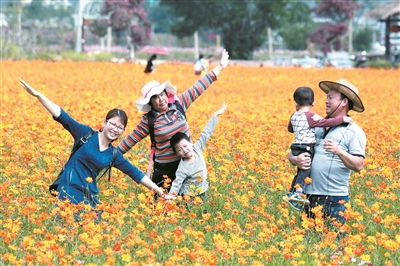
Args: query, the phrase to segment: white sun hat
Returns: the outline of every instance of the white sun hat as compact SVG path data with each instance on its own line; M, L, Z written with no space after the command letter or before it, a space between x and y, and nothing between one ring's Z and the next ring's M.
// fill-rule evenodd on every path
M170 82L166 81L161 84L157 81L153 80L153 81L147 83L142 89L142 97L137 100L136 101L136 105L140 112L148 112L151 110L151 106L149 104L151 97L159 94L166 90L169 99L171 97L176 98L176 95L175 97L177 91L176 87L172 86Z

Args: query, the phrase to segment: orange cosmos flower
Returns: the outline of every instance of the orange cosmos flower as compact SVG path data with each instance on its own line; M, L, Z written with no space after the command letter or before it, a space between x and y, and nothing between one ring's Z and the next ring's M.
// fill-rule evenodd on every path
M363 245L359 245L361 246L357 247L354 253L355 253L355 255L360 257L364 252L365 251L365 247Z
M116 259L114 256L111 255L107 256L107 257L105 265L115 265Z
M31 254L27 253L29 254L26 254L24 258L25 258L26 261L31 262L35 259L35 256Z
M179 236L183 235L183 233L184 229L180 226L176 227L174 230L174 234L175 236Z
M225 202L224 205L224 209L226 210L230 210L230 203L229 202Z
M5 203L9 203L10 201L10 197L6 196L3 196L2 200L4 204Z
M121 250L121 244L118 240L114 245L113 248L113 250L117 252Z
M376 223L380 223L382 220L382 218L378 216L374 216L374 220Z
M167 219L168 223L173 224L179 223L178 222L178 221L175 217L171 217Z
M91 254L96 255L101 255L103 252L101 247L96 247L98 248L94 248L91 253Z

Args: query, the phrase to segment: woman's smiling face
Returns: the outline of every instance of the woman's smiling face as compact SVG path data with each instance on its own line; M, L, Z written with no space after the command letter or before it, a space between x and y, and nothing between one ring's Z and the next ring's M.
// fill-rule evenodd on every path
M111 139L109 140L114 140L120 137L120 135L124 132L125 128L123 122L121 118L117 116L115 116L105 121L103 125L103 130L107 138Z
M168 96L165 90L159 94L153 95L150 100L151 104L152 107L158 112L166 112L168 109Z

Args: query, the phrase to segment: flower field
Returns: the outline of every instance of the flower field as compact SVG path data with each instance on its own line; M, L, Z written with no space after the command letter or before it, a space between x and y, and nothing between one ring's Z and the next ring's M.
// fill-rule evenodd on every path
M20 86L18 78L23 79L63 108L78 121L99 130L106 113L115 106L125 110L129 117L128 126L122 137L126 136L141 118L134 101L140 97L143 85L154 78L161 82L168 80L181 92L197 81L190 64L161 64L151 76L143 74L144 66L128 63L17 61L1 61L1 83L0 250L0 265L341 265L400 265L400 70L361 69L341 70L329 68L317 69L250 67L230 64L220 75L219 79L186 111L193 138L197 139L208 120L224 101L228 103L228 111L222 115L214 133L208 142L204 154L208 165L210 189L207 194L207 214L202 214L200 205L187 211L182 205L183 198L174 203L153 202L152 192L137 184L117 170L113 170L111 183L105 177L99 181L103 214L101 223L94 223L92 211L87 212L79 224L70 218L77 206L61 205L57 210L53 208L55 200L48 191L48 187L68 158L73 138L51 116L36 99L31 96ZM334 230L324 224L317 209L315 221L302 218L281 199L289 187L296 170L286 159L294 135L287 131L288 116L294 111L293 92L298 86L310 86L315 92L316 104L313 110L322 116L325 114L325 95L318 87L319 80L335 80L343 78L357 86L366 110L362 113L349 112L355 122L362 127L368 137L363 171L351 175L350 202L346 213L347 223L342 229L348 233L341 243L335 239ZM147 168L150 142L147 137L124 156L145 172ZM56 210L64 219L55 219Z

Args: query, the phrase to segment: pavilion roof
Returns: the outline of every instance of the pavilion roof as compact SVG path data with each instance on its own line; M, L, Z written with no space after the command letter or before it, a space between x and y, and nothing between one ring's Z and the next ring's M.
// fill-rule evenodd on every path
M400 2L396 0L396 1L388 3L381 5L376 8L371 10L364 14L365 17L367 17L380 20L380 19L384 19L384 20L393 15L400 13Z

